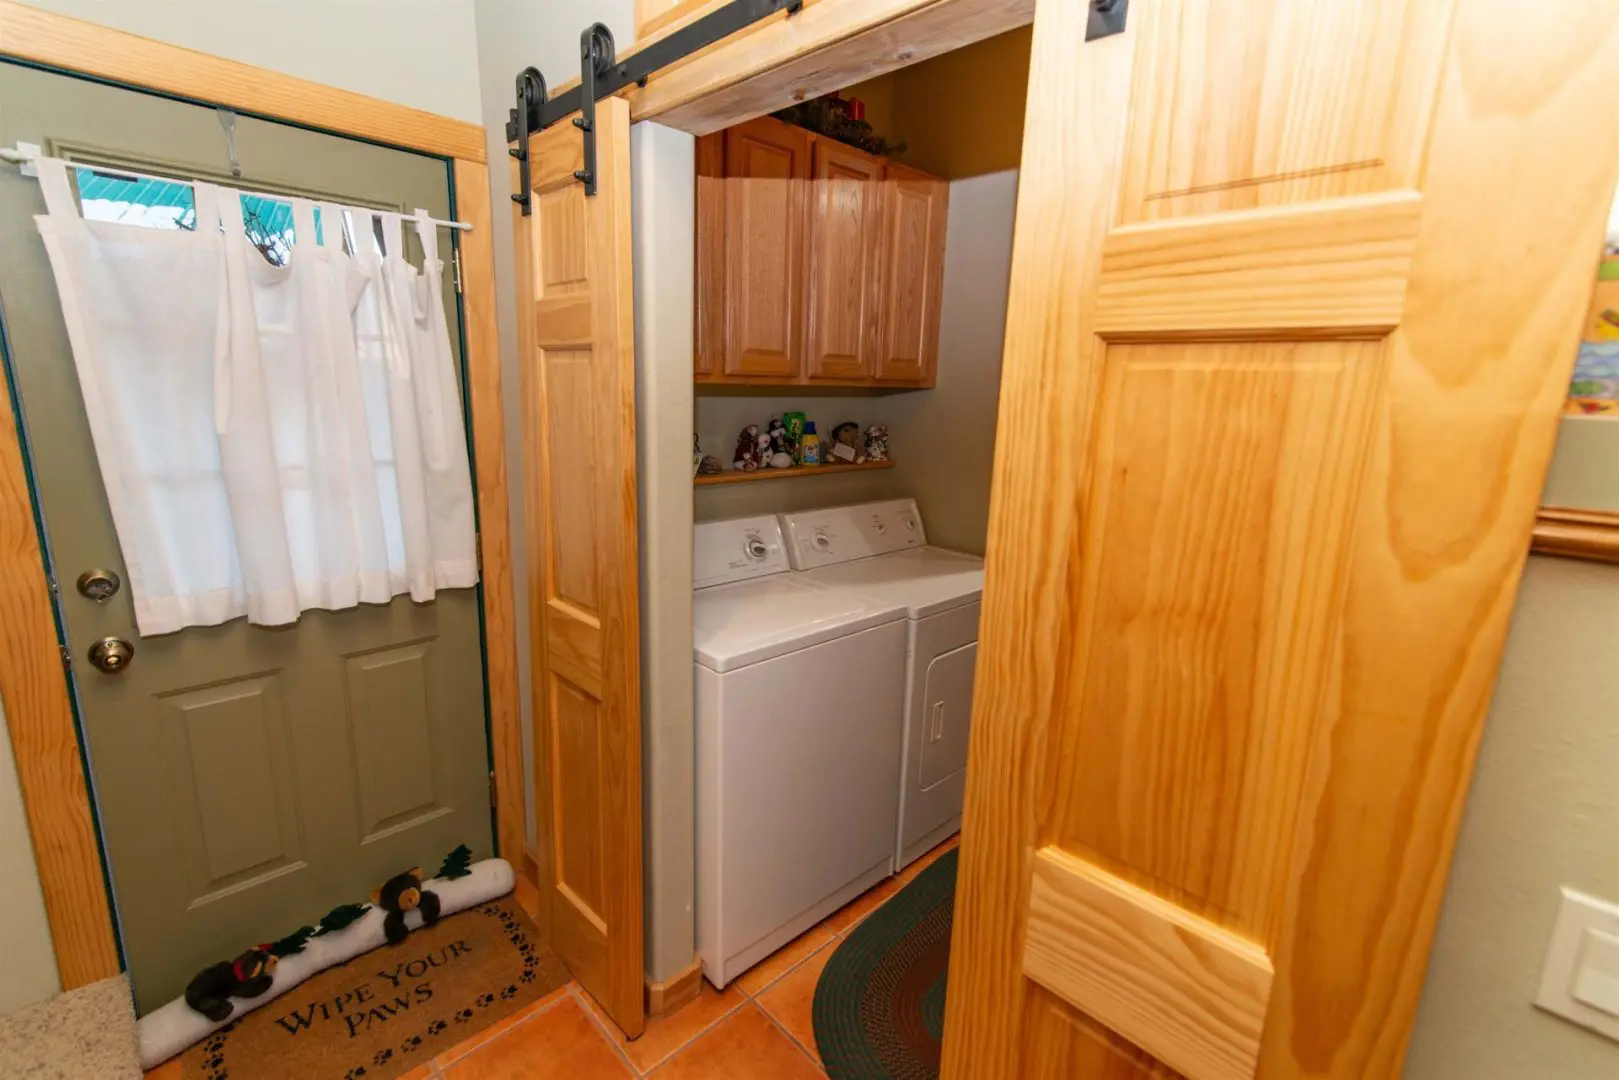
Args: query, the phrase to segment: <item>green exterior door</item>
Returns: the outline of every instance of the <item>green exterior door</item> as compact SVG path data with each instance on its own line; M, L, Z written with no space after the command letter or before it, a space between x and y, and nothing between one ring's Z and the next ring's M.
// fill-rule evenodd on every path
M45 206L36 181L0 168L0 302L63 624L125 956L143 1013L177 995L199 968L312 921L338 904L362 899L387 876L420 863L431 872L449 849L466 842L479 858L491 854L489 780L478 590L441 591L435 601L306 613L292 627L268 628L233 622L144 639L137 634L127 587L99 603L74 586L82 572L105 567L128 581L101 481L52 274L32 217ZM244 176L230 177L224 132L215 110L0 62L0 146L34 142L59 157L242 186L450 217L448 169L437 159L247 118L235 120L235 143ZM109 675L88 662L90 646L108 636L132 642L134 657L123 672ZM455 312L454 280L447 280L446 311Z

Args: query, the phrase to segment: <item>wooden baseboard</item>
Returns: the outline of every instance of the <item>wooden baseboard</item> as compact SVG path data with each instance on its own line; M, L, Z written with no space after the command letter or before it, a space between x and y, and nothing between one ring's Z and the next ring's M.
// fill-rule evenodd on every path
M1567 508L1543 507L1539 512L1533 535L1532 552L1613 563L1619 563L1619 513L1580 510Z
M519 871L532 883L537 886L540 884L537 854L532 848L526 848L522 854L518 867Z
M673 1012L696 998L700 994L702 980L700 960L694 959L691 964L672 979L660 982L648 980L646 985L647 1011L649 1018Z

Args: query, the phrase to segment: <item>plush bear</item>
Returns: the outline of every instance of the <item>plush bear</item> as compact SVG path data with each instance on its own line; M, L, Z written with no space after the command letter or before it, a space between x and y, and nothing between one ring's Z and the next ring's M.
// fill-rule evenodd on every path
M420 868L414 868L391 878L372 894L372 902L387 913L384 922L385 937L390 945L398 945L406 939L408 932L405 922L405 914L412 910L420 909L424 926L433 926L438 920L442 906L436 893L422 888L422 872Z
M857 422L847 421L836 426L832 432L832 445L828 459L834 462L853 463L863 459L859 453L859 443L860 429Z
M185 990L184 999L191 1008L213 1021L220 1022L229 1018L235 1007L230 997L257 997L270 988L277 961L268 944L261 944L243 953L233 961L222 961L204 969L193 978Z

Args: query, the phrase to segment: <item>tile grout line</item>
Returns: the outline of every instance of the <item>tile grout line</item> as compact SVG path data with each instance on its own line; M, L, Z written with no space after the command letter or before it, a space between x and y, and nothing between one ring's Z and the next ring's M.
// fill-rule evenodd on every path
M585 998L583 988L576 982L570 986L570 992L595 1028L624 1065L632 1077L641 1078L645 1075L628 1056L617 1040L606 1027L603 1019L598 1016L591 1002Z
M694 1034L648 1068L648 1074L665 1064L741 1010L751 999L744 990L742 1000Z
M767 1008L755 1001L755 1005L780 1034L784 1036L792 1047L807 1057L818 1071L825 1075L824 1067L816 1055L807 1050L793 1034L787 1030Z
M443 1055L436 1056L430 1063L438 1075L443 1076L442 1068L458 1063L487 1046L503 1038L508 1034L526 1025L534 1019L550 1011L567 999L569 994L556 994L553 1000L529 1006L532 1011L515 1021L498 1033L487 1036L454 1057L446 1060L441 1067L439 1060ZM461 1046L477 1035L468 1037ZM571 989L573 984L571 980L566 988ZM459 1047L452 1047L450 1052L456 1051Z

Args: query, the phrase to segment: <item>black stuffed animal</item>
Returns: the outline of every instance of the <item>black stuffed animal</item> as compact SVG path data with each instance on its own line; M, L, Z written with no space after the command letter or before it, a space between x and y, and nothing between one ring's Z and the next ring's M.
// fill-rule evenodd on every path
M420 868L413 868L390 879L372 894L372 902L387 912L384 924L385 937L390 945L398 945L406 939L408 932L405 922L405 913L420 908L424 926L432 926L438 921L441 905L438 897L434 892L421 888L422 872Z
M277 960L269 945L260 945L245 952L233 961L221 961L201 971L187 986L184 997L190 1007L214 1022L224 1021L232 1014L234 1007L231 997L257 997L270 988Z

